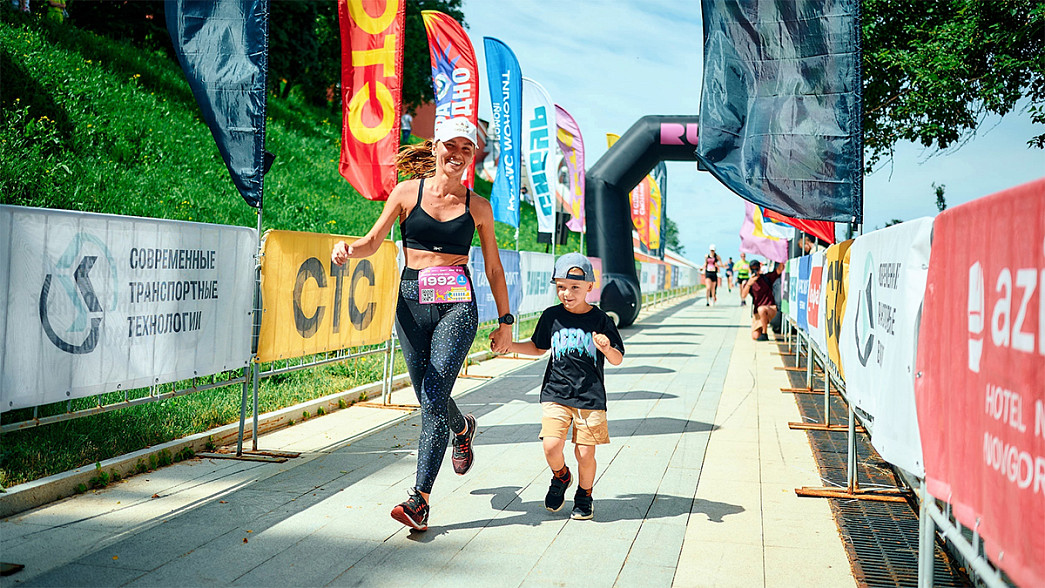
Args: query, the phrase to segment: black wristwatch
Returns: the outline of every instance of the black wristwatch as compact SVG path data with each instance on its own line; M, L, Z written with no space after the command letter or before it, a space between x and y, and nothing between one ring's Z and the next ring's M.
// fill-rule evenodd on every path
M501 324L512 325L515 321L515 317L510 313L506 313L506 314L498 318L498 323Z

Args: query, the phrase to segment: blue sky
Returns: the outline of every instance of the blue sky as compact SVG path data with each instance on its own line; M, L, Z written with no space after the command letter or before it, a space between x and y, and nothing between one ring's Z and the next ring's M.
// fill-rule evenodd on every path
M491 113L482 38L489 35L506 43L518 57L523 75L542 83L552 99L575 117L584 136L588 169L607 151L605 133L623 134L636 120L646 115L697 115L702 81L702 27L699 0L575 0L552 2L536 0L464 0L463 12L479 64L481 93L479 115L488 120ZM1030 116L1024 113L986 120L975 138L956 149L939 152L908 143L897 145L895 158L865 178L865 232L883 226L893 218L908 220L937 213L933 183L945 185L949 207L1045 176L1045 151L1026 148L1026 140L1045 129L1030 122ZM678 226L687 257L698 259L712 242L724 258L739 252L739 230L744 214L743 201L706 173L696 171L695 163L668 162L667 214Z

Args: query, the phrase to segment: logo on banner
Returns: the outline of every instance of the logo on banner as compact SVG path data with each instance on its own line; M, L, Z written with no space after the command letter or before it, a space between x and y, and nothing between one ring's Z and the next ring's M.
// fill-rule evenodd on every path
M834 303L828 305L825 310L826 320L825 326L828 337L837 340L841 330L842 314L839 312L836 294ZM835 292L839 292L843 281L843 260L840 258L830 260L827 269L827 279L830 289Z
M436 99L440 102L446 98L452 85L450 78L443 72L439 72L433 79L433 84L434 86Z
M300 335L306 339L315 336L323 322L327 307L318 303L311 314L307 314L303 302L303 294L309 281L314 281L318 289L325 292L328 286L327 275L322 262L317 257L310 257L302 263L298 270L293 293L293 306L295 327ZM376 276L373 264L367 259L360 259L351 269L351 274L348 285L348 318L354 328L361 331L366 329L374 319L376 303L372 301L360 308L359 299L366 296L358 293L359 286L364 282L368 291L373 289L376 284ZM342 310L342 297L345 285L345 278L349 273L349 264L339 265L330 264L330 276L334 281L332 320L332 333L339 333L341 328Z
M87 354L94 350L100 340L100 331L105 311L96 285L111 293L110 311L116 308L117 277L115 260L103 241L88 233L77 233L55 265L52 273L47 274L43 282L39 299L39 313L41 324L47 337L58 349L71 354Z
M858 359L862 366L866 367L874 347L875 340L874 331L875 326L874 317L875 300L877 293L875 289L873 256L868 252L865 263L864 270L866 277L866 285L857 293L856 322L854 330Z
M808 325L812 328L819 328L819 309L821 302L821 295L823 266L816 266L811 269L809 282L808 301L808 315L807 319Z
M969 333L968 348L968 366L971 371L979 373L983 347L984 313L984 279L982 267L978 261L969 267L968 300L968 329Z

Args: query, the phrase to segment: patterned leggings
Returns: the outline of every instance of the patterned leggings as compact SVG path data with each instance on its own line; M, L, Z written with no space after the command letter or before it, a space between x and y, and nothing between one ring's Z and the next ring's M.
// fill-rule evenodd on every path
M430 493L447 448L451 432L463 431L466 425L462 414L450 396L454 384L476 334L478 321L478 312L474 297L472 302L420 304L416 274L407 269L401 281L396 317L397 332L411 379L422 410L422 428L419 442L416 487L419 492Z

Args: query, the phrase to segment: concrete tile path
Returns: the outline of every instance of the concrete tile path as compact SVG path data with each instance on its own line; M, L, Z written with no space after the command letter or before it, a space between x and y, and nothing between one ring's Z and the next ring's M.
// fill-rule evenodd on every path
M539 440L539 387L546 362L498 358L469 369L494 379L460 379L454 394L462 409L478 416L477 464L467 476L455 476L447 458L434 490L429 532L413 534L387 516L413 483L420 418L416 413L357 405L259 438L262 449L301 451L302 456L282 464L200 459L184 462L0 521L0 560L24 564L25 570L0 579L0 586L579 586L586 588L618 586L848 586L855 582L826 500L795 497L794 487L820 484L805 433L787 429L787 421L799 419L794 399L778 390L788 385L772 343L750 341L746 309L736 305L735 296L713 308L697 297L649 315L624 332L627 352L623 366L607 369L612 444L599 448L594 521L570 521L571 491L564 510L551 514L542 505L549 478ZM395 393L392 402L414 402L409 388Z

